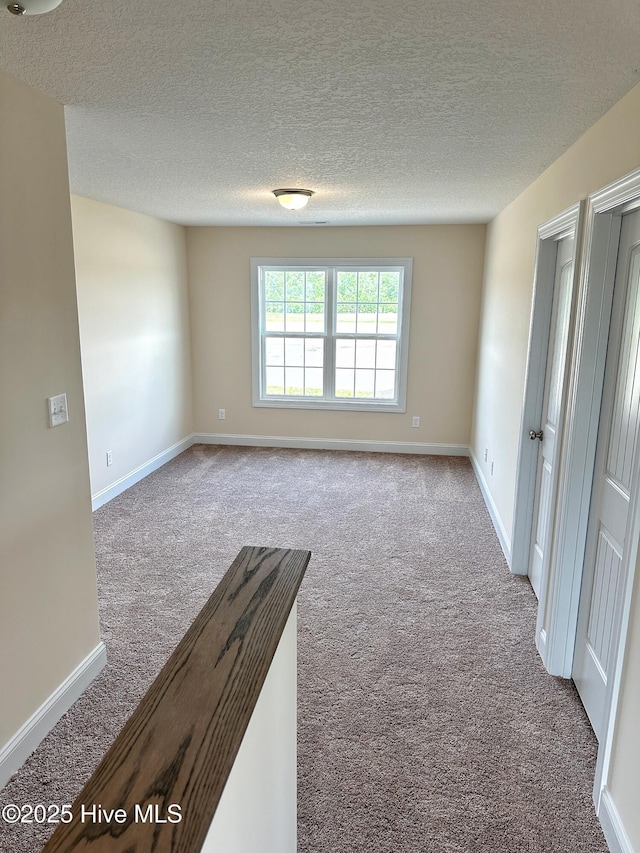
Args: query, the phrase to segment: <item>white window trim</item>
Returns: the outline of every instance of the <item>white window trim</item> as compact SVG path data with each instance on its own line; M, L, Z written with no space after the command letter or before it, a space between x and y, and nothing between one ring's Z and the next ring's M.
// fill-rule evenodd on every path
M254 407L310 409L405 413L407 384L411 292L412 278L412 258L265 258L251 258L251 316L252 338L252 401ZM261 382L263 353L260 323L260 268L269 266L305 269L335 267L355 267L376 270L384 267L403 268L403 284L399 307L400 332L397 363L398 379L398 395L396 400L385 402L378 400L370 401L350 398L343 400L320 400L309 398L261 396ZM327 321L328 337L333 340L333 297L328 304ZM328 362L325 366L326 370L333 370L333 345L327 348Z

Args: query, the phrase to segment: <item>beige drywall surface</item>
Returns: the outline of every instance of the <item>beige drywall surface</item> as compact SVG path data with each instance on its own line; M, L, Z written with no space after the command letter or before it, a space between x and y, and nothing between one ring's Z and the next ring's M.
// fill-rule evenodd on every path
M94 496L188 437L192 430L191 361L186 263L186 243L184 227L73 195L72 208L82 360L86 404L91 485ZM107 467L106 451L112 451L112 465Z
M497 511L509 537L512 529L520 420L523 399L537 234L538 226L601 187L640 166L640 86L636 86L496 218L488 226L479 338L476 398L472 439L472 450L481 467ZM489 450L487 463L483 460L485 448ZM494 475L490 475L490 465L494 460Z
M434 443L469 445L485 229L482 225L463 226L235 228L187 228L194 370L195 432L200 433ZM250 257L372 257L413 257L413 269L407 402L407 414L259 408L252 407ZM411 417L421 416L420 428L411 428ZM218 420L218 408L226 409L226 421Z
M63 107L5 74L0 73L0 172L0 387L2 391L2 413L0 417L0 656L0 747L5 744L99 642L95 565L76 298ZM52 429L48 428L46 398L66 391L70 422Z
M478 368L472 449L482 469L497 510L508 533L512 530L521 405L523 398L537 231L538 226L594 191L640 166L640 86L636 86L490 224L488 230L478 355ZM608 783L626 831L633 842L633 849L640 852L640 789L638 785L638 768L640 764L640 694L637 675L640 658L640 596L636 592L631 627L627 643L627 660L617 727L616 744ZM489 464L495 459L494 477L490 477ZM489 448L489 462L484 464L484 448ZM640 584L639 569L636 576L636 587Z

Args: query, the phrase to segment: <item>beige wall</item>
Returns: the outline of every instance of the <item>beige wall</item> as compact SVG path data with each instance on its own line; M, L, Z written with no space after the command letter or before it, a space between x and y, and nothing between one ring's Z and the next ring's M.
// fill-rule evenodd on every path
M472 449L486 477L495 506L508 534L512 531L520 417L523 398L537 233L538 226L602 186L640 166L640 86L637 86L615 106L513 202L491 222L488 228L479 340L476 400L472 438ZM489 461L495 461L493 478L483 456L485 448L489 448Z
M478 366L472 449L486 478L495 506L508 534L512 529L519 429L524 387L537 226L594 191L640 166L640 86L637 86L613 108L495 219L488 228L478 354ZM638 688L638 662L640 658L640 596L637 589L627 647L627 661L612 769L609 785L634 849L640 852L640 799L637 769L640 765L640 692ZM483 454L486 447L495 461L494 476L490 476ZM640 586L640 574L638 570L636 587Z
M470 433L479 305L485 230L484 225L456 226L260 228L188 228L188 246L194 370L195 432L435 443L468 445ZM413 257L413 272L407 402L407 414L288 410L251 407L251 378L250 257ZM410 427L413 414L422 417L419 429ZM218 421L218 408L226 409L226 421Z
M94 496L192 434L191 367L185 230L180 226L73 195L72 208L82 360L86 405L91 485ZM106 467L106 451L112 451L113 465Z
M95 571L82 380L77 315L63 107L4 74L0 73L0 252L0 386L3 395L0 422L0 674L3 701L0 706L0 746L4 745L99 642ZM56 428L48 428L45 398L66 391L70 422Z

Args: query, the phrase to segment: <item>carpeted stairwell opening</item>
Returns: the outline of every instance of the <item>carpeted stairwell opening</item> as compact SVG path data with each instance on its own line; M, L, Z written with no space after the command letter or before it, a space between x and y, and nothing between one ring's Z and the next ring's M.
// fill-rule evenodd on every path
M269 545L312 550L312 559L298 598L298 850L303 853L604 853L607 848L591 802L597 744L572 683L548 676L537 655L533 641L537 603L527 579L510 576L470 465L465 458L296 450L195 446L94 513L102 635L108 650L108 666L0 794L0 803L71 803L242 545ZM53 828L34 824L9 826L0 822L0 850L4 853L38 853Z

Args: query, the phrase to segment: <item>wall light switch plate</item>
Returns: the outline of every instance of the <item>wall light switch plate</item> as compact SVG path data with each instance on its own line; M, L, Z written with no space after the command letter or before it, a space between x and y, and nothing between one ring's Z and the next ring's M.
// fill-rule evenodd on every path
M69 420L68 414L67 399L66 393L64 393L47 398L49 419L49 427L55 427L65 423Z

